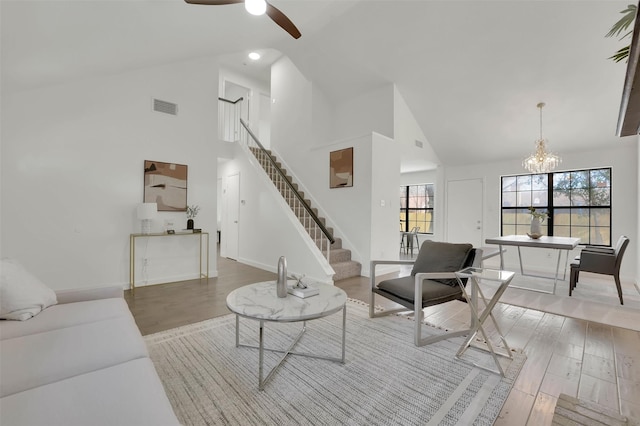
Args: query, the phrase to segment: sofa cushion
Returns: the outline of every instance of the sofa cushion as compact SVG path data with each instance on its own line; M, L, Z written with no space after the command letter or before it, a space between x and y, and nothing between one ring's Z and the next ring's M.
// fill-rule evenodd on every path
M125 301L121 298L113 298L90 301L54 305L44 310L38 315L28 321L0 321L0 340L2 340L64 328L108 319L121 317L132 318L131 314Z
M36 315L47 307L57 303L55 292L49 288L36 277L23 268L21 264L14 259L6 258L2 258L0 265L0 319L15 320L24 321Z
M84 426L88 425L149 426L179 425L151 361L147 357L70 378L5 397L0 400L0 411L2 415L2 424L11 425Z
M148 352L134 321L130 318L123 317L90 323L4 340L0 347L0 397L13 394L99 369L108 367L128 361L148 356Z

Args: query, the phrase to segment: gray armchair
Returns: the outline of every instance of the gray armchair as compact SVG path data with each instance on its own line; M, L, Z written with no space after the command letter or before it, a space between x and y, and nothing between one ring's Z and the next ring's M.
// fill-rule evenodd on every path
M422 337L423 308L456 300L465 300L462 291L455 277L454 272L474 265L478 266L482 256L481 250L474 249L471 244L458 244L428 241L423 242L416 259L412 260L385 261L379 260L371 261L371 288L369 310L369 316L372 318L409 310L414 311L414 341L416 346L421 346L452 337L468 334L469 329L428 337ZM386 280L376 284L376 277L375 270L377 265L414 265L410 276ZM376 294L400 304L404 308L375 312L375 298Z
M621 305L623 305L623 298L619 274L621 264L624 253L629 243L629 238L625 236L621 236L616 245L615 249L600 247L586 247L582 251L580 257L571 262L571 268L569 288L569 297L579 281L579 273L582 271L613 276L616 284L617 290Z

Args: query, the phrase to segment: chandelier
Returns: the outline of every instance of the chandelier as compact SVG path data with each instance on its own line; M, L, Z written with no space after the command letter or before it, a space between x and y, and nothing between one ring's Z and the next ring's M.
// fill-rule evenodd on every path
M547 151L546 146L546 141L542 136L542 109L546 104L542 102L537 104L540 111L540 137L535 142L536 149L532 154L523 160L522 164L525 169L534 174L547 173L556 168L562 161L558 155Z

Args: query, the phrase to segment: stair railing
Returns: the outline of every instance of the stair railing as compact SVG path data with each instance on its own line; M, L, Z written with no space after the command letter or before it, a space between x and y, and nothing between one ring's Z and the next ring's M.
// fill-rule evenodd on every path
M326 252L326 258L328 262L330 258L330 245L335 242L334 237L316 215L300 193L293 185L282 169L259 141L245 122L240 117L239 121L249 137L244 138L246 145L260 163L263 164L265 171L271 179L276 187L286 200L310 236L322 252Z
M240 131L241 129L240 124L242 103L244 99L241 97L234 101L219 97L219 109L218 107L219 115L219 139L229 142L237 142L240 138Z

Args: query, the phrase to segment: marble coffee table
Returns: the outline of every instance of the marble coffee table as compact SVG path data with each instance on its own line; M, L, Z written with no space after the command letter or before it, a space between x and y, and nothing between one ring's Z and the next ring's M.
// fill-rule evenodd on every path
M276 281L267 281L252 284L239 288L228 294L226 301L227 306L236 316L236 347L251 347L259 350L259 375L258 388L263 391L265 385L289 355L296 355L345 363L346 293L341 289L332 285L316 283L311 285L318 288L320 294L303 299L289 294L286 298L278 298L276 292ZM317 319L339 312L341 309L343 313L342 326L342 351L340 359L292 351L306 330L306 321ZM303 322L301 330L287 349L270 349L264 348L264 328L265 322ZM240 317L259 321L259 346L249 345L240 343ZM283 354L280 360L263 379L263 356L265 349ZM289 283L294 284L295 280Z

